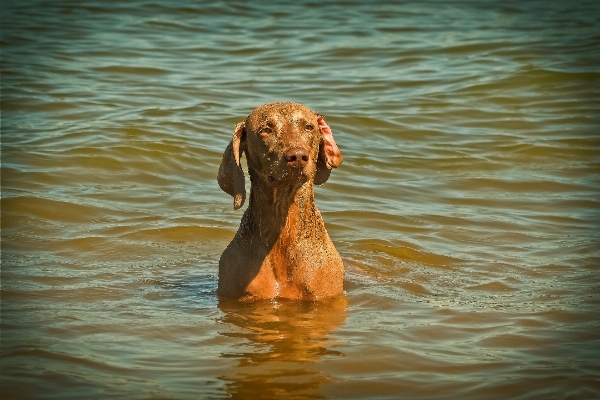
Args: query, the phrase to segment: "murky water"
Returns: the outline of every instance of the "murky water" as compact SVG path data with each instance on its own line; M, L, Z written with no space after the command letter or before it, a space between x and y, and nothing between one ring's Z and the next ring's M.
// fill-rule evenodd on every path
M6 2L2 7L2 257L1 398L92 398L379 399L592 399L600 396L600 2L423 2L205 2L132 0L124 2ZM241 304L216 298L218 258L235 233L243 210L233 211L231 198L219 189L215 175L234 126L259 104L282 100L298 101L326 116L346 161L315 194L326 226L346 266L345 296L320 303L272 302Z

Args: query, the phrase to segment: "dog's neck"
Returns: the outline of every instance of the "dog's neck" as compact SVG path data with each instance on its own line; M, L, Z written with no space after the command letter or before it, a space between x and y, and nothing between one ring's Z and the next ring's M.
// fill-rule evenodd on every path
M273 184L267 183L250 173L251 188L248 208L241 223L249 233L257 233L262 244L271 245L277 241L283 232L287 234L289 239L294 240L294 236L300 237L307 227L314 230L316 220L320 217L315 205L313 183L311 179L304 182L294 181L286 181Z

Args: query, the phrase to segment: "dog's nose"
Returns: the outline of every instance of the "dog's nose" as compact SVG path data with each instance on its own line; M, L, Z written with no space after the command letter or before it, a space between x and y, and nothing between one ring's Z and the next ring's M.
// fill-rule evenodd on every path
M285 155L287 162L290 167L298 168L302 168L307 164L309 160L309 156L307 151L304 148L298 147L297 148L293 148L287 151Z

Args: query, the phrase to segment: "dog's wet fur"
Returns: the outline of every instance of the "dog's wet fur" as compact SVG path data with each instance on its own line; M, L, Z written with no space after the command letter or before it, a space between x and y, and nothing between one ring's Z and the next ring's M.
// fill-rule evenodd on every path
M249 204L243 216L237 233L220 258L219 269L218 295L248 301L258 299L281 298L311 300L333 296L342 293L344 270L342 261L327 232L314 200L314 184L323 184L329 177L332 169L342 163L342 156L323 117L298 103L280 102L259 106L243 121L236 125L232 140L225 150L218 175L218 182L222 190L234 197L234 209L241 208L246 198L244 177L239 158L245 153L251 183Z

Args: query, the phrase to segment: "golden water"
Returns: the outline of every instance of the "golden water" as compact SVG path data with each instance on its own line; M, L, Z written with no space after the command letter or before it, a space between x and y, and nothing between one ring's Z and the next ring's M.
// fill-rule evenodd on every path
M8 2L2 5L2 194L1 399L163 398L424 399L591 399L600 397L600 9L599 2L354 2L151 2L135 0L124 2ZM271 302L240 304L215 297L218 258L237 229L243 210L233 211L231 198L220 190L215 180L221 157L236 124L262 102L294 100L326 115L345 160L324 186L316 189L317 204L346 267L345 296L321 303Z

